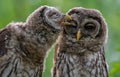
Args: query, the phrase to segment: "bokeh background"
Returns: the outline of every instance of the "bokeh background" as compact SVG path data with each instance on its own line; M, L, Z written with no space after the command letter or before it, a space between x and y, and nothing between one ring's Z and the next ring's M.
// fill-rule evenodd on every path
M105 48L106 52L106 56L109 67L109 76L112 77L120 77L120 0L0 0L0 29L4 28L8 23L13 22L20 22L20 21L24 22L29 14L39 7L43 5L46 5L53 6L59 9L64 13L68 11L70 9L74 7L78 7L93 8L97 9L101 11L104 17L105 18L108 25L109 33L108 43L107 43ZM51 72L50 72L53 65L53 58L54 52L52 48L51 51L48 56L46 62L45 67L47 68L44 71L43 77L51 77Z

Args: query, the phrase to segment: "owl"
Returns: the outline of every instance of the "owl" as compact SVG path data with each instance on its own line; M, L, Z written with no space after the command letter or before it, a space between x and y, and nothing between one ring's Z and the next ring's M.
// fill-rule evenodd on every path
M57 9L53 7L47 6L42 6L36 10L27 18L26 22L19 22L7 24L9 25L0 31L0 77L42 77L42 73L44 68L44 62L47 52L53 44L54 44L61 29L60 23L64 17L64 15Z
M105 58L104 46L107 38L107 25L102 15L98 10L92 9L88 9L80 7L76 7L69 10L66 15L68 15L73 19L71 20L64 20L64 22L62 25L62 29L58 38L57 43L55 49L54 61L53 72L53 77L108 77L108 73L107 66Z

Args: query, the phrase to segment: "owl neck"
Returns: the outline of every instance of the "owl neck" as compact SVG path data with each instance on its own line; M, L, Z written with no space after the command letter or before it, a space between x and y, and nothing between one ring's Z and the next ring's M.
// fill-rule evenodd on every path
M77 54L79 55L63 52L59 51L59 53L57 55L55 64L54 69L53 76L56 77L83 77L81 76L88 77L108 77L108 75L107 66L105 62L107 61L105 61L104 50L102 49L97 52L85 51L88 52L81 55Z

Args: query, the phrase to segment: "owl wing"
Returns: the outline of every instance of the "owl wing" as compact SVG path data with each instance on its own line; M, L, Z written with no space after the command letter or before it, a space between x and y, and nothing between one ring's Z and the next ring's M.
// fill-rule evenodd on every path
M6 35L10 34L9 33L7 28L6 28L2 30L0 30L0 56L3 56L6 52L7 54L7 48L5 46L5 42L7 39L6 40Z
M54 61L56 64L57 52L58 48L58 44L56 44L54 50Z

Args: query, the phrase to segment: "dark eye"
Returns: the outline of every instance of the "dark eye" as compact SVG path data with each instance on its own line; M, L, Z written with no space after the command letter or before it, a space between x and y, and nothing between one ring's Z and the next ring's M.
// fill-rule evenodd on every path
M65 29L68 34L76 34L77 30L77 26L69 25L67 25Z
M57 12L51 12L53 13L49 13L49 17L51 18L55 18L54 19L60 16L59 15Z
M49 16L50 17L56 14L56 12L51 12L48 14Z
M94 31L96 28L97 27L93 24L89 23L85 25L84 28L85 30L90 31Z

